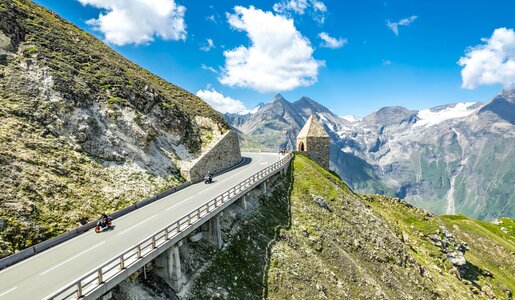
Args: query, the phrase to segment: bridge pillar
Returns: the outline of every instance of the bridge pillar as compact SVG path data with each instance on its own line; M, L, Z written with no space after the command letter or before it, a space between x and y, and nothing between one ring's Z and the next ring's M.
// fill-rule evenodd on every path
M248 194L245 194L245 195L238 199L237 201L237 205L241 207L243 210L247 210L248 208Z
M263 181L261 188L262 189L262 193L265 194L267 193L267 180Z
M171 247L155 259L156 270L156 274L166 282L174 291L178 292L182 287L185 282L185 279L182 273L180 256L179 249L179 245L177 244Z
M208 230L206 239L212 243L215 247L215 248L219 250L223 247L223 240L221 235L220 218L222 213L219 213L208 221Z

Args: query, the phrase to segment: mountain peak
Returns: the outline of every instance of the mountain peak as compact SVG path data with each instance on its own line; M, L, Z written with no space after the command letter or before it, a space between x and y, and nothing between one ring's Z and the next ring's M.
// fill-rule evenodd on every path
M508 102L515 103L515 89L505 89L501 91L501 93L496 97L501 97L508 101Z
M402 123L402 122L411 120L414 116L416 118L417 111L413 111L401 106L391 106L387 107L384 107L371 114L364 118L364 120L373 122L374 123L380 123L385 125L398 124Z
M480 109L479 114L490 112L498 116L498 117L507 121L513 125L515 125L515 89L505 89L484 106Z
M272 102L275 101L286 101L286 99L282 96L283 95L279 93L277 94L273 97Z
M292 104L299 110L303 111L305 115L308 115L322 113L333 115L333 113L327 108L309 97L303 96Z

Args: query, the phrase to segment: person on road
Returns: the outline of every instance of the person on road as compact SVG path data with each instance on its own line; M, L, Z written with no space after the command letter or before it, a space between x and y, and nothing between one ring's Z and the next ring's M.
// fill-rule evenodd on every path
M102 224L107 224L109 220L109 218L106 213L102 213L102 214L99 220Z

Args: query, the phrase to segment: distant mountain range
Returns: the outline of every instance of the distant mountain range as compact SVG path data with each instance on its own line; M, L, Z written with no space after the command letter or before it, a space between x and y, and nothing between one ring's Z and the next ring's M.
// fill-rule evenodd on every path
M293 148L296 135L311 114L317 115L331 136L331 168L356 190L396 196L418 206L440 214L464 214L475 218L489 220L500 216L515 217L515 90L506 90L486 103L463 103L451 104L418 111L410 110L403 107L387 107L380 109L361 119L350 116L337 116L324 106L305 96L292 103L278 95L265 105L261 105L245 114L227 114L226 118L230 125L242 132L243 147L254 147L259 146Z

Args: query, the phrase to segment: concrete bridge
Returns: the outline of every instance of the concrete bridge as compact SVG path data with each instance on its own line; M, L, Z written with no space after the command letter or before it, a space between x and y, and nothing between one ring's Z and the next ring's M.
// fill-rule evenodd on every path
M181 260L177 246L179 242L200 227L205 228L203 236L215 244L218 249L222 247L219 218L221 212L235 201L240 201L245 207L246 196L252 189L259 188L266 192L268 179L278 173L285 174L292 156L291 154L282 155L266 153L244 153L245 163L234 169L216 177L214 183L206 185L202 182L195 184L114 220L114 229L97 234L92 230L26 259L0 271L0 299L95 299L103 295L129 276L138 271L151 261L160 267L159 275L172 286L181 287Z

